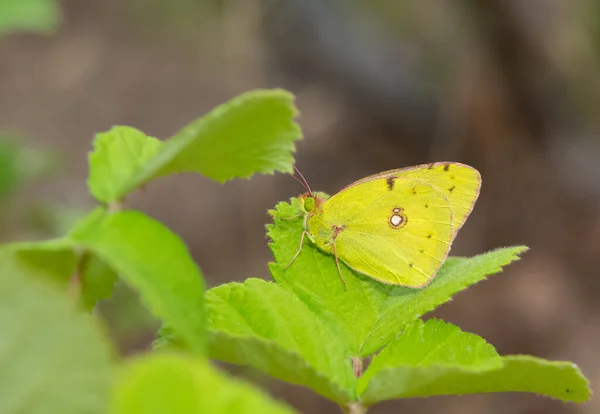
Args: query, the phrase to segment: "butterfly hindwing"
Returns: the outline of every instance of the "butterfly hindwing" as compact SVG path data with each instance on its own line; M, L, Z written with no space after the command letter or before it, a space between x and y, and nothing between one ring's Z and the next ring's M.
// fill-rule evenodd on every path
M325 248L330 240L329 236L320 238L319 234L327 234L326 230L334 226L339 226L343 229L336 235L335 242L339 259L353 269L386 283L417 287L425 285L432 279L448 254L454 232L452 210L450 203L441 190L420 178L387 176L364 181L350 186L328 199L323 206L322 215L315 221L321 229L313 228L309 219L308 229L315 237L315 241L319 247Z

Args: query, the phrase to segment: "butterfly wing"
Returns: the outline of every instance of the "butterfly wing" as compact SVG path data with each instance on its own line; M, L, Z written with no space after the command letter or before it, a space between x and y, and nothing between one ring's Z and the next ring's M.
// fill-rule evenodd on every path
M419 178L396 177L392 180L385 177L360 182L347 188L333 196L325 202L321 215L308 222L308 229L315 238L317 245L327 248L331 240L329 229L336 227L343 229L336 235L335 242L338 257L350 267L385 283L417 287L425 286L435 275L448 253L454 232L451 205L443 193L434 186Z
M479 195L481 186L481 177L479 172L474 168L465 164L454 162L437 162L433 163L386 171L360 179L342 189L340 193L350 188L366 182L383 179L389 182L396 178L418 178L437 188L449 199L453 212L454 237L463 225L470 214Z

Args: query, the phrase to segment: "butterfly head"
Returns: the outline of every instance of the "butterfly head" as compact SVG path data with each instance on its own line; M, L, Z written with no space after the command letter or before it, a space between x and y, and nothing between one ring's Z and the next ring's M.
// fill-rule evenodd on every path
M303 194L299 197L303 210L307 213L313 213L321 207L325 200L324 198L312 193L307 192Z

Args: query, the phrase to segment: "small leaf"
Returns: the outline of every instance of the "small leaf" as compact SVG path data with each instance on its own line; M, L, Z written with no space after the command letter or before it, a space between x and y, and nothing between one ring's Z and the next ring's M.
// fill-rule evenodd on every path
M110 376L109 347L96 321L90 316L77 313L66 296L48 283L30 277L27 271L21 273L0 259L0 323L2 330L0 337L0 411L7 413L45 414L50 413L78 414L83 413L106 413Z
M99 201L104 202L117 201L139 183L134 183L135 177L146 165L148 161L161 151L165 145L156 138L147 136L137 129L125 126L117 126L104 133L97 134L94 143L94 150L89 156L90 171L88 182L90 193Z
M209 290L206 295L211 357L231 363L250 365L275 377L294 384L303 385L336 402L351 401L354 397L355 379L352 372L351 361L343 341L290 292L280 288L276 284L257 279L248 279L244 284L230 283Z
M418 321L410 325L405 332L386 347L375 357L363 376L359 379L358 388L359 397L364 404L370 405L380 401L398 398L513 391L532 392L568 401L582 402L588 399L590 393L586 379L573 363L548 361L528 356L517 356L499 357L493 347L476 335L463 332L456 326L436 320L431 320L426 323Z
M290 408L269 398L266 394L246 383L229 377L220 372L204 360L173 354L158 354L138 358L125 367L117 383L111 413L116 414L198 414L203 413L220 414L237 413L241 414L262 413L282 414L295 412Z
M586 379L574 363L559 361L549 361L529 356L517 356L501 357L502 366L493 369L488 365L482 365L478 370L474 365L465 367L448 365L404 366L382 369L376 375L361 382L363 388L360 398L366 406L381 401L400 398L425 397L437 395L457 395L499 392L530 392L572 402L583 402L589 399L591 393Z
M294 198L291 203L280 203L270 212L276 222L268 226L268 235L271 239L270 247L277 263L270 263L270 270L278 285L293 291L313 312L333 326L339 326L352 354L366 357L376 352L395 337L407 324L451 299L453 295L497 272L501 271L502 267L518 259L518 255L525 251L527 247L513 247L494 251L471 258L449 258L442 267L433 281L426 289L415 289L385 285L369 277L355 272L340 262L347 286L347 292L343 289L333 256L324 254L306 238L301 254L288 269L284 270L298 249L304 222L301 217L291 220L281 220L298 214L301 210L298 199Z
M284 91L277 90L259 90L245 93L214 109L210 113L188 125L171 138L163 142L147 136L133 128L119 127L96 137L94 152L90 156L90 177L88 182L91 193L98 200L105 203L119 201L131 191L158 177L185 172L199 173L221 183L234 178L247 178L256 173L270 174L276 171L288 172L292 170L294 142L301 137L300 129L293 119L297 114L292 95Z
M88 253L81 266L82 270L81 281L81 293L80 298L82 305L85 310L91 311L99 300L111 298L114 290L114 286L118 280L118 276L114 269L94 255Z
M203 279L197 266L191 258L184 243L164 225L137 211L124 211L112 214L106 214L104 209L98 208L74 228L69 237L78 245L97 256L117 272L131 286L137 290L154 315L169 323L195 352L200 353L204 352L204 338Z
M381 381L371 381L382 372L409 367L434 367L431 372L433 377L439 368L448 366L457 367L466 370L484 371L502 366L502 360L494 348L479 336L461 331L457 326L434 319L425 323L420 320L411 323L400 336L387 345L372 361L368 368L359 380L358 389L359 395L363 394L367 388L372 388L373 384L381 386ZM390 386L394 384L399 391L404 386L404 379L399 377L384 386ZM431 396L439 393L437 389L431 389ZM378 391L366 391L374 394ZM373 402L373 396L368 400Z
M0 37L11 32L24 31L49 32L55 31L60 21L60 10L58 1L54 0L0 0L0 30Z
M156 337L152 344L152 348L155 350L186 350L186 344L176 332L173 328L164 323L157 333Z
M0 132L0 199L5 198L10 195L24 183L54 171L59 162L56 155L52 152L31 148L24 146L19 143L20 136L12 134ZM0 9L2 9L1 2L6 0L0 0ZM0 20L4 17L0 14Z

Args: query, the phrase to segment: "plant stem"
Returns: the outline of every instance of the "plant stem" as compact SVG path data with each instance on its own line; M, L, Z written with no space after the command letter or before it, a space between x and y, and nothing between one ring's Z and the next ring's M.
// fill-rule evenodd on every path
M83 285L83 274L90 258L90 252L84 251L82 252L76 252L77 258L76 267L73 274L70 276L68 292L69 290L69 296L72 298L73 302L78 302L81 296Z
M364 414L367 412L367 408L363 406L360 402L353 402L346 405L348 406L342 407L343 414Z
M367 407L364 407L359 401L349 402L346 406L341 407L344 414L365 414L367 411ZM359 357L352 357L352 361L353 371L356 378L360 378L364 371L364 360Z

